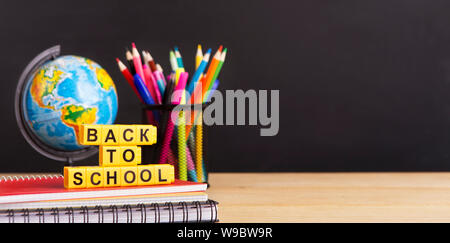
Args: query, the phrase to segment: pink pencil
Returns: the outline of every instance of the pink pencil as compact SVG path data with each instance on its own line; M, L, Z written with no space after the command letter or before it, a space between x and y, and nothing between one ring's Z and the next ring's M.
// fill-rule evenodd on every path
M167 123L168 123L166 129L165 135L162 144L160 157L159 162L160 164L164 164L167 160L169 152L171 140L172 140L174 128L174 124L172 120L172 114L170 114ZM187 80L187 73L183 72L180 76L179 82L178 83L174 90L174 94L172 97L172 102L170 103L178 105L180 103L182 95L181 94L182 92L185 88Z
M146 84L147 80L145 78L144 72L143 70L142 61L138 51L134 42L132 44L132 49L133 61L136 71L136 73L140 75L140 76Z
M153 76L151 72L151 70L147 64L144 64L143 66L143 70L146 81L146 85L153 99L159 104L163 103L162 102L162 99L158 88L157 87L156 81L155 81Z

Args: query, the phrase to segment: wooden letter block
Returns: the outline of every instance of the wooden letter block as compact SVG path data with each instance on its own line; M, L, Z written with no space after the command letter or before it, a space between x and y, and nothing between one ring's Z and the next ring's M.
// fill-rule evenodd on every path
M93 125L85 124L80 126L78 138L78 142L82 145L99 145L101 144L102 132L102 126L100 125Z
M135 166L141 163L142 153L140 147L136 146L100 146L99 151L99 166Z
M64 167L64 187L68 189L79 188L86 188L87 183L86 182L86 168L84 167Z
M175 181L175 177L174 168L172 165L166 164L152 164L150 165L143 165L137 166L138 170L138 185L148 185L165 184L169 184Z
M175 175L174 168L172 165L168 164L158 164L153 166L155 166L155 172L156 180L155 184L169 184L175 181Z
M118 146L100 146L99 149L99 165L102 166L116 166L120 164L120 147Z
M87 186L85 187L90 188L103 187L103 183L104 171L103 167L93 166L91 167L86 167L86 180Z
M155 168L154 165L139 165L141 166L137 166L138 178L138 184L139 186L144 185L152 185L156 184Z
M132 125L119 125L119 141L120 145L136 145L136 126Z
M121 184L121 182L120 167L103 167L104 169L103 183L104 187L111 187L120 186Z
M119 145L119 126L115 125L103 125L102 128L102 141L101 145Z
M141 147L135 146L121 146L120 149L120 155L119 162L120 160L120 165L124 165L129 166L136 165L141 163L141 156L142 152L141 151Z
M136 125L136 145L152 145L156 143L156 135L157 137L156 131L156 127L151 125Z
M121 177L121 186L134 186L138 185L138 178L137 171L138 173L137 166L133 166L131 167L120 167Z

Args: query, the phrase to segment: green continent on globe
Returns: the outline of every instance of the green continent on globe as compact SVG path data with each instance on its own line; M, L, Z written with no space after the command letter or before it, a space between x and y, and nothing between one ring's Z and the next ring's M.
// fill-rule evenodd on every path
M117 115L118 103L116 88L113 81L106 71L100 65L89 59L76 56L61 56L42 65L28 81L23 99L24 117L26 122L34 133L43 142L55 149L66 151L75 151L85 147L77 143L77 139L79 132L79 125L84 124L113 124Z
M78 137L79 133L79 125L82 124L92 124L95 122L96 118L97 108L87 108L87 109L81 106L73 105L70 105L62 107L61 111L62 115L61 118L64 124L65 124L73 128L75 131L76 136Z

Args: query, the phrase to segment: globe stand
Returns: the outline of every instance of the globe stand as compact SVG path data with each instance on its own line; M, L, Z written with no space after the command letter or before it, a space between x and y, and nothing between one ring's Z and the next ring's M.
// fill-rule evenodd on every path
M75 161L77 161L88 158L98 152L97 148L93 146L74 151L64 151L53 148L42 142L38 136L34 133L26 122L23 102L27 83L37 70L39 68L45 63L58 57L61 51L60 44L44 51L35 57L27 66L20 76L15 95L15 114L18 126L22 134L30 145L41 154L51 159L64 162L69 166L73 166Z

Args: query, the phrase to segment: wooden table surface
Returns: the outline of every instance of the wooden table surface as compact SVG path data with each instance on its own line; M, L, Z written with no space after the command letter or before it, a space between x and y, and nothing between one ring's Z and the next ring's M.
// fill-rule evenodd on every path
M214 173L210 175L211 188L207 191L210 198L219 201L219 219L223 222L450 222L450 173L241 173Z
M209 198L219 202L219 218L221 222L450 222L450 173L210 173L210 187L207 191ZM0 174L0 176L7 175L18 175L16 174Z

